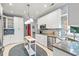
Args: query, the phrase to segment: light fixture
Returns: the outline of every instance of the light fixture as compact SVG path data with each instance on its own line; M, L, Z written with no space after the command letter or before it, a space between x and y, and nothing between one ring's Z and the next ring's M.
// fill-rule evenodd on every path
M31 18L25 22L25 24L29 24L33 22L33 18Z
M14 4L10 3L8 4L11 6Z
M47 5L45 3L44 7L47 8Z
M30 22L33 22L33 18L30 18Z
M28 10L28 20L24 22L26 23L24 24L29 24L33 22L33 18L30 18L29 12L29 8L30 6L31 5L27 4Z
M30 20L28 20L24 23L26 24L30 24Z

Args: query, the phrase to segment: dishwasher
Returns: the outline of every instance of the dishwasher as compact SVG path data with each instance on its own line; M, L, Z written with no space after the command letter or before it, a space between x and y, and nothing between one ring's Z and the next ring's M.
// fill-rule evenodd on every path
M56 37L48 36L47 39L47 45L48 49L53 50L53 48L52 46L55 42L56 44Z

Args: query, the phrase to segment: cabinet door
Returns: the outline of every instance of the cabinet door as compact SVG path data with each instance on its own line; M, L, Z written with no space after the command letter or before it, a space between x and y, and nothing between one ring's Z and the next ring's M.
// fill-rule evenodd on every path
M60 28L61 26L61 10L59 9L55 11L54 11L47 15L46 22L47 20L46 24L46 27L49 28Z
M45 35L38 34L34 35L36 36L37 43L38 42L44 46L47 47L47 36Z
M41 38L42 43L46 48L47 46L47 36L46 35L42 35Z
M3 36L3 46L4 46L8 44L8 40L6 39L8 39L7 35L5 36Z
M7 25L8 23L8 28L14 28L14 22L13 17L7 17L8 19Z
M5 46L6 45L15 43L14 40L14 35L5 35L3 38L3 45Z
M40 25L46 24L46 28L61 28L61 10L59 9L57 10L52 12L38 19L38 30L40 27Z

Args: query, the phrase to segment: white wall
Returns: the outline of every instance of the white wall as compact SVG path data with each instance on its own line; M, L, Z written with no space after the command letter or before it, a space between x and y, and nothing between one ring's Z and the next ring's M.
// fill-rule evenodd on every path
M0 3L0 15L2 15L3 11L2 13L3 9L1 5Z
M79 25L79 3L75 3L67 5L69 6L69 11L68 9L69 13L69 25Z
M24 39L24 29L23 18L18 17L14 17L14 33L15 41L18 42L22 42Z
M40 25L45 24L46 24L46 27L49 28L60 28L61 26L61 10L59 9L57 10L56 10L42 17L38 19L38 29Z
M0 15L1 13L1 8L2 8L0 3Z
M70 26L75 26L79 27L79 3L74 3L72 4L68 4L68 22L69 20L68 25L69 23L68 30L69 30L67 34L69 35L67 36L73 39L74 37L74 35L73 33L70 32ZM78 40L79 42L79 33L77 33L75 34L76 36L76 40Z

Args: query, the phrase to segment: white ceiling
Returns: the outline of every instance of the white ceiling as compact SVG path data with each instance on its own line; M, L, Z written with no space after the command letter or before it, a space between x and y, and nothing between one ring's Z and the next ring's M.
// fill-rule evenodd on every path
M57 3L58 4L50 5L53 3L30 3L29 13L31 18L32 16L35 20L38 16L39 17L49 12L50 11L55 9L65 4ZM3 9L4 14L11 15L21 16L25 17L28 16L28 10L27 3L12 3L12 5L9 4L11 3L2 3Z

